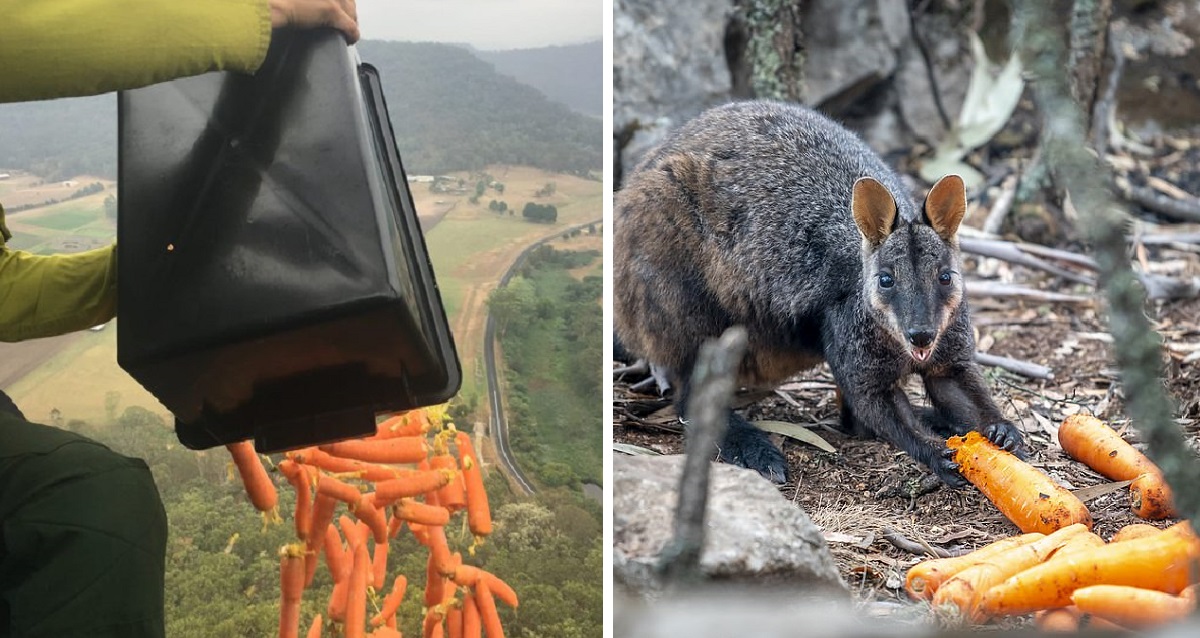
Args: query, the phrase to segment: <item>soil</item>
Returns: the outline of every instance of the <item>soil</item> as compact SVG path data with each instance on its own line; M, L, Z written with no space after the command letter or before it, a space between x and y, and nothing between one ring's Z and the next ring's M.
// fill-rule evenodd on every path
M837 430L837 409L830 372L824 364L784 385L778 393L754 401L742 410L750 420L779 420L809 426L838 451L832 454L790 439L775 438L787 456L792 479L780 491L804 510L823 528L843 578L851 585L856 601L877 613L922 619L929 608L909 602L902 588L904 570L923 558L900 550L882 538L881 529L890 526L908 538L959 553L1019 532L976 488L954 489L941 485L924 467L883 441L854 439ZM1097 303L1030 303L1009 299L971 298L973 317L980 350L1050 366L1055 378L1047 381L1029 379L993 368L984 368L994 397L1010 419L1025 431L1032 463L1072 490L1111 483L1063 454L1054 433L1064 417L1079 410L1096 414L1136 443L1139 433L1129 428L1102 313ZM1166 386L1177 405L1176 416L1195 452L1200 446L1200 355L1188 357L1200 344L1200 299L1154 304L1147 313L1169 347L1164 350ZM666 453L682 453L683 437L677 433L667 398L631 392L629 384L639 379L618 379L614 385L614 439ZM1106 539L1121 526L1138 521L1129 510L1128 489L1118 489L1088 501L1097 533ZM1042 288L1064 287L1052 277L990 260L971 259L967 268ZM1188 277L1200 273L1200 257L1194 252L1168 253L1149 251L1149 262L1173 261ZM916 404L925 403L914 384L909 393ZM1172 521L1154 523L1164 528Z

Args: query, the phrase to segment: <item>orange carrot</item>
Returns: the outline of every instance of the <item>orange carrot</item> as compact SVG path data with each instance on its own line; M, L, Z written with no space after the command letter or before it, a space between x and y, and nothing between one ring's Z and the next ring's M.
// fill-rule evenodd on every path
M1059 442L1067 454L1108 478L1119 481L1136 480L1131 486L1131 508L1135 514L1144 519L1172 518L1178 516L1172 505L1171 493L1158 467L1147 457L1127 442L1103 421L1089 415L1077 414L1068 417L1059 429Z
M1091 532L1087 532L1073 536L1067 540L1064 545L1049 558L1050 561L1063 559L1074 555L1080 552L1103 546L1106 544L1099 536Z
M324 536L324 551L328 568L335 583L344 580L349 574L350 562L342 543L341 538L335 526L331 524L326 527L326 532Z
M443 526L449 523L449 511L442 507L424 504L411 499L401 499L395 510L395 515L406 521L432 526Z
M461 608L457 606L453 606L448 609L446 613L446 630L447 638L463 638L463 612Z
M466 587L473 587L478 583L484 571L477 567L468 565L460 565L454 569L450 576L456 585Z
M1124 585L1161 590L1175 595L1189 585L1190 571L1193 567L1200 568L1200 541L1185 523L1180 523L1157 535L1097 547L1053 559L1019 573L987 591L980 599L980 607L990 615L1013 615L1070 604L1070 595L1075 589L1098 584Z
M386 542L376 542L372 559L372 587L377 591L381 591L385 584L387 560L388 556L389 544Z
M287 479L296 492L296 503L294 517L294 523L297 537L302 540L306 540L311 527L312 507L312 491L307 467L289 459L284 459L277 466Z
M394 627L395 621L395 615L403 599L407 586L407 578L403 575L398 575L394 581L392 589L385 597L380 612L375 615L371 620L371 625L376 626L387 624Z
M462 469L468 516L468 525L474 535L479 536L488 536L492 530L492 524L482 472L468 434L460 431L456 436L456 444Z
M1021 571L1043 562L1074 536L1088 532L1083 524L1073 524L1056 531L1041 539L1015 548L965 569L943 583L937 590L933 598L933 605L940 610L951 611L976 623L982 623L987 617L979 611L977 603L981 595L993 586Z
M439 638L442 634L442 626L443 614L439 605L429 608L426 613L423 624L423 638Z
M369 634L368 638L402 638L402 634L398 630L393 627L380 627Z
M365 543L360 543L355 549L353 565L350 576L345 617L345 638L361 638L365 632L367 591L367 586L370 570L367 547Z
M502 638L504 634L492 594L486 580L481 580L474 589L476 604L484 631L489 638Z
M357 487L326 474L321 474L318 479L317 484L317 493L329 496L343 502L349 504L352 508L356 506L362 498L363 494Z
M426 586L424 592L424 607L431 607L440 604L444 597L446 582L445 577L441 575L440 570L435 561L432 552L427 560Z
M378 424L376 434L371 438L384 439L407 436L418 436L423 435L429 430L429 425L424 416L423 410L410 410L410 411L393 416Z
M1044 632L1053 633L1073 633L1078 631L1080 626L1080 615L1078 609L1069 607L1037 611L1034 617L1035 625Z
M905 589L912 598L918 600L931 600L942 583L969 566L976 564L1016 547L1044 538L1044 534L1033 533L1001 539L967 554L954 557L926 560L908 569L906 576Z
M453 474L445 471L419 471L403 478L393 479L377 482L375 486L376 502L381 505L388 505L402 498L419 496L438 489L449 483Z
M427 457L429 448L424 439L416 437L400 437L381 440L349 440L321 446L320 449L334 456L376 463L415 463Z
M388 519L388 538L395 538L398 534L403 525L404 521L398 517L394 516L390 516Z
M320 549L324 541L325 530L331 524L337 501L331 497L323 494L317 494L314 499L312 519L310 531L307 537L306 572L306 585L311 584L317 565Z
M350 585L350 578L348 577L334 583L327 607L327 614L331 620L341 622L345 621L348 600L348 593Z
M355 515L359 520L366 524L377 543L386 543L388 532L387 524L383 510L375 505L374 494L369 494L352 508Z
M300 615L300 602L304 588L304 545L298 543L284 546L280 550L280 568L281 598L279 628L279 634L281 638L298 638Z
M468 592L464 595L463 604L463 638L481 638L482 632L482 627L479 613L474 594Z
M226 444L240 476L247 494L254 507L261 512L269 512L277 506L277 493L274 485L267 473L250 440Z
M482 575L483 580L487 585L494 598L499 600L510 607L515 608L520 604L516 593L508 584L492 573L484 571Z
M959 464L962 475L979 488L1009 520L1015 523L1022 531L1048 533L1075 523L1081 523L1091 529L1092 519L1086 506L1069 491L1055 483L1045 474L1011 454L997 447L977 432L972 432L963 437L951 437L947 443L948 447L956 451L954 461Z
M427 529L429 543L430 555L434 568L439 575L449 576L451 570L453 565L452 557L445 534L444 528L440 526L432 526Z
M322 616L318 612L314 617L306 638L321 638L322 622Z
M288 453L288 457L298 462L336 474L347 475L353 475L361 479L369 481L379 481L402 477L413 470L392 467L333 456L317 448L306 448Z
M430 542L428 530L428 526L417 523L411 521L407 521L408 526L414 537L421 545L428 546ZM404 521L398 517L394 517L402 521Z
M1189 599L1154 590L1127 586L1100 584L1076 589L1071 596L1072 601L1083 612L1132 628L1147 627L1180 619L1188 615L1195 607L1195 602Z
M1125 526L1120 529L1110 538L1109 542L1113 543L1140 538L1157 534L1164 530L1145 523L1134 523Z
M465 489L462 474L458 469L458 463L453 456L447 453L433 456L430 460L430 464L433 469L452 472L452 477L445 485L439 488L437 496L440 504L452 512L456 512L466 507Z
M343 513L338 520L338 525L346 539L347 547L351 560L356 546L361 543L364 539L360 537L359 528L356 521Z

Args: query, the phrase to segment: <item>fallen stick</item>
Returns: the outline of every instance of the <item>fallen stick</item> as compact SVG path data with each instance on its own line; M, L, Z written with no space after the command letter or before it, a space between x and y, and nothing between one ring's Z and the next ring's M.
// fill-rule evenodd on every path
M979 364L999 368L1030 378L1046 380L1054 380L1053 371L1048 367L1035 363L977 351L974 358Z
M965 283L968 293L974 296L1007 297L1013 297L1045 302L1084 303L1089 303L1094 300L1088 296L1049 292L1018 285L979 280L972 280Z
M1071 281L1095 287L1096 283L1094 278L1079 274L1054 265L1021 249L1018 244L1001 240L960 238L959 242L961 250L973 254L1000 259L1011 263L1042 270Z
M888 527L883 527L880 531L882 537L896 548L909 553L920 556L930 555L939 558L947 558L953 556L948 550L934 547L928 544L909 539L896 530Z

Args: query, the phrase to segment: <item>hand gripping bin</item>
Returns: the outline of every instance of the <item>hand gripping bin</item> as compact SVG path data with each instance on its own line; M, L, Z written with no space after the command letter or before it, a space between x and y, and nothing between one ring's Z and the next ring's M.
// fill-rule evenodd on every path
M373 432L376 412L413 408L445 401L459 390L461 371L395 142L377 74L335 32L275 33L266 61L255 75L212 73L121 93L119 98L118 363L174 413L179 441L194 450L251 438L264 453Z

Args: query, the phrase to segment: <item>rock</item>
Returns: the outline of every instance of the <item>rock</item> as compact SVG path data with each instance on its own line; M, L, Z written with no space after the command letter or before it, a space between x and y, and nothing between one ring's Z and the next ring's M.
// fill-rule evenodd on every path
M787 585L806 590L817 590L845 595L846 587L838 573L824 538L803 510L783 498L776 487L753 471L720 463L713 463L705 547L701 556L701 570L710 578L725 582L772 586ZM614 546L613 564L615 580L633 592L652 596L663 587L655 568L661 550L672 537L679 478L683 465L683 455L654 457L615 455L613 488Z
M803 103L817 106L833 101L839 104L849 104L892 76L898 66L898 50L909 38L909 25L905 0L878 0L851 3L840 0L812 0L806 2L802 22L806 52Z
M614 4L613 42L613 116L615 134L622 142L622 131L631 136L624 144L616 143L616 173L619 184L621 169L630 170L646 151L659 141L667 131L711 106L728 101L731 81L724 55L724 39L727 20L732 8L732 0L695 0L667 3L650 0L616 0Z

